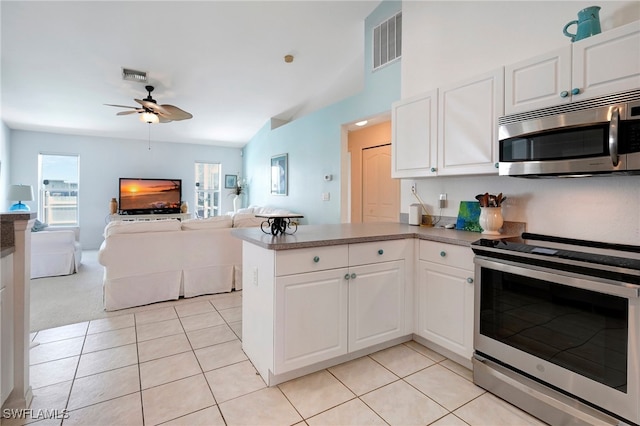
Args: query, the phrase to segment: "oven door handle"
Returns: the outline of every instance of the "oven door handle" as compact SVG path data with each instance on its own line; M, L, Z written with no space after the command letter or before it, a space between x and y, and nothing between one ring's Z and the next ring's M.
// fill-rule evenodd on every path
M503 272L515 274L568 286L631 299L640 297L640 286L633 284L624 284L603 278L587 276L534 265L530 265L504 260L498 262L479 256L475 256L474 261L476 265L476 283L481 279L480 268L486 268Z
M611 111L611 115L609 129L609 151L612 163L614 167L618 166L619 162L618 149L618 139L619 117L619 109L615 106Z

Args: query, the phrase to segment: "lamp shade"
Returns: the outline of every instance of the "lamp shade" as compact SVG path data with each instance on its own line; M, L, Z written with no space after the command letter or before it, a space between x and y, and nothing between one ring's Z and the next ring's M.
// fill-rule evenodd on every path
M11 185L9 189L8 200L15 201L33 201L34 197L33 189L31 185Z
M24 201L32 201L34 198L32 185L11 185L9 188L8 199L12 201L17 201L19 202L12 205L9 210L13 212L26 211L30 211L30 207L21 202Z

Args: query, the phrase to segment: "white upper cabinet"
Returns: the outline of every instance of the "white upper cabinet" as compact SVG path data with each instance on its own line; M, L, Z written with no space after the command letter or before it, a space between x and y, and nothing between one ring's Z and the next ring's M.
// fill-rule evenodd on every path
M392 107L392 178L398 178L435 176L437 164L437 89L426 93L394 103Z
M628 90L640 88L640 20L632 23L574 43L573 52L572 89L576 88L580 90L579 94L573 96L573 100L580 100Z
M640 21L631 23L576 42L563 48L505 67L505 114L508 115L629 90L640 88Z
M497 120L504 113L504 67L494 71L454 84L439 88L438 125L438 175L497 174L498 151Z
M571 84L571 45L566 47L505 67L505 115L533 110L553 105L571 102L570 90ZM567 91L567 96L561 97L561 91Z

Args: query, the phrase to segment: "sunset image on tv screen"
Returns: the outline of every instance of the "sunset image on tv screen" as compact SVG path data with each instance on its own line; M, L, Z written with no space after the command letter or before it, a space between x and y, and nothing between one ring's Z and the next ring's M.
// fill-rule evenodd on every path
M175 209L180 207L181 199L180 181L144 179L146 180L128 179L122 179L120 183L120 208L123 210L130 210L163 209L170 208Z

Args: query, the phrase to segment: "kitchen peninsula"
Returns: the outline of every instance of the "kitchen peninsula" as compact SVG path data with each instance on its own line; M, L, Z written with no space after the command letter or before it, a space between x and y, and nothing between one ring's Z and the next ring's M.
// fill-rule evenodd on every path
M243 348L266 383L270 386L413 339L442 352L469 367L472 350L473 318L473 256L469 244L483 236L479 233L393 223L367 223L363 224L301 225L295 234L274 237L254 228L235 229L231 234L243 240ZM509 236L519 236L519 229L509 231Z

